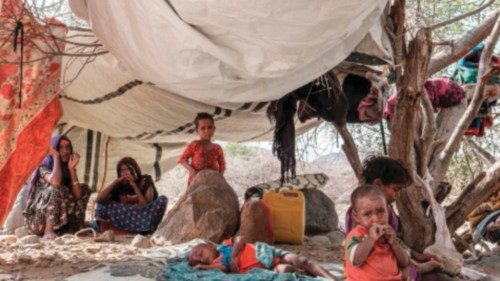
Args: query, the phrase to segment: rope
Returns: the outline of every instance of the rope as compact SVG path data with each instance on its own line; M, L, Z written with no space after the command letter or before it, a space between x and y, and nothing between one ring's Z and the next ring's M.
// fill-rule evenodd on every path
M386 155L387 157L388 152L387 151L387 147L386 143L385 134L383 123L383 118L382 118L379 123L380 124L380 128L382 140L382 144L385 157Z
M24 43L24 26L21 20L17 20L15 28L13 32L14 35L13 40L13 49L15 53L17 50L17 43L19 35L20 37L20 72L19 77L20 75L19 96L19 108L21 108L22 100L22 95L23 73L23 65Z

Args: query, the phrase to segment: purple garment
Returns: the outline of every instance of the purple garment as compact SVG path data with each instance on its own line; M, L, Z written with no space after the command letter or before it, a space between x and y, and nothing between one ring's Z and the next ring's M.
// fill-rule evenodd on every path
M389 218L389 225L393 227L396 232L398 232L399 226L399 219L391 205L386 205L388 206ZM355 226L353 221L352 220L351 215L351 211L352 207L349 207L346 213L345 220L345 229L346 233L349 233L353 227L354 226Z
M53 171L54 161L51 155L47 155L37 169L33 173L30 180L30 185L28 194L27 198L27 202L31 201L35 191L36 184L40 175L40 168L43 167ZM67 136L63 135L57 135L52 137L51 142L51 147L55 149L55 150L59 150L60 141L65 140L69 141L69 146L70 154L73 154L73 149L72 144L70 140ZM71 186L71 176L67 165L61 165L61 184L65 186Z

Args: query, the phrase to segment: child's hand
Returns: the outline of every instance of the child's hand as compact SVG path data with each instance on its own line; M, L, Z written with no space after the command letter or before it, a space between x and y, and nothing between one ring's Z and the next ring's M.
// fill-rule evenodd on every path
M396 241L396 233L394 229L390 226L388 225L384 225L384 236L387 241L390 245L393 245Z
M199 269L200 270L205 269L205 265L200 263L198 265L197 263L194 267L195 269Z
M370 237L375 240L378 240L385 232L385 227L386 226L375 223L374 223L369 230L369 237Z

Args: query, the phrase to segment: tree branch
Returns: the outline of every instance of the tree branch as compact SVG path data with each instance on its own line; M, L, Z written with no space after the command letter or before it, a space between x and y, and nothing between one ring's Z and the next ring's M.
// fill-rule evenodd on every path
M440 154L443 149L446 142L450 137L452 133L466 109L467 105L464 99L460 104L449 108L442 108L437 115L436 119L437 127L438 128L435 136L435 140L433 143L432 151L430 155L429 164L429 169L432 176L433 181L431 184L434 190L436 189L444 177L446 171L443 167L439 157Z
M446 214L448 227L453 232L464 223L467 218L467 215L471 213L478 205L486 201L489 197L500 189L500 160L497 160L495 164L490 167L486 173L482 172L468 185L454 202L446 208Z
M492 165L495 161L495 157L492 155L487 151L481 147L475 142L469 138L465 138L465 143L471 147L476 153L480 155L480 157L484 159L486 163Z
M486 8L491 5L495 2L495 0L491 0L485 4L474 10L446 21L432 25L429 28L433 30L443 27L452 23L458 21L476 14L480 12Z
M420 91L423 87L423 83L427 77L426 72L432 48L430 44L430 30L422 27L417 33L414 39L410 42L404 70L404 75L400 84L398 84L400 91L397 97L395 112L394 116L391 122L391 130L392 134L389 144L389 155L394 158L399 159L408 167L415 167L411 158L416 126L415 121L415 113L420 97Z
M362 181L362 172L363 170L356 145L349 131L347 130L346 125L339 126L334 123L332 123L338 132L341 136L344 142L342 146L342 150L343 150L350 164L354 171L359 183L363 182Z
M446 170L450 162L453 155L457 150L459 148L462 137L473 119L476 115L482 103L485 99L483 93L486 82L484 77L487 73L485 69L489 67L494 47L500 36L500 19L497 15L497 19L492 33L486 42L485 47L482 53L479 66L477 84L471 101L464 114L458 123L450 138L442 152L440 153L439 158L442 168L441 170Z
M406 53L405 30L405 0L396 0L391 8L389 19L387 22L388 26L387 25L388 33L391 38L391 44L394 54L395 76L396 85L401 85L402 73L404 66Z
M497 18L500 13L500 8L497 8L488 18L481 22L481 24L465 33L462 37L456 40L452 44L451 50L447 51L443 51L434 56L429 63L428 74L432 75L437 72L451 64L455 62L462 57L473 47L479 43L490 34L492 30Z
M420 158L418 165L418 171L420 175L424 175L428 173L428 164L432 146L435 135L437 130L436 125L436 119L434 114L434 110L427 94L425 88L423 88L424 94L421 95L421 104L424 118L422 119L423 127L421 137L420 135L419 149L421 153L419 154Z

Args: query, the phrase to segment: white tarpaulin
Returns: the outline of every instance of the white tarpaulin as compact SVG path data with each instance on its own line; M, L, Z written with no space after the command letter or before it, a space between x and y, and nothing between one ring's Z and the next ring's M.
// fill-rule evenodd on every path
M345 59L364 37L362 51L366 53L367 42L375 42L374 54L390 60L390 52L384 41L380 18L387 0L314 1L310 0L268 1L240 1L86 0L69 0L75 14L88 20L93 32L91 36L83 37L87 43L98 39L110 53L99 56L88 63L87 58L65 58L62 101L64 109L60 129L71 137L81 154L84 168L79 171L86 182L99 187L106 169L106 178L110 179L115 176L114 165L122 157L128 155L136 158L145 172L159 177L164 171L173 167L176 159L187 142L195 138L193 119L197 112L207 111L215 116L217 129L215 139L229 141L270 140L274 129L264 115L270 100L277 99L289 92L313 80ZM298 134L316 125L317 120L298 126Z
M253 1L235 0L229 1L211 0L126 0L70 0L70 5L77 15L88 20L95 35L104 45L127 69L137 79L153 83L161 88L184 97L210 104L251 102L277 99L321 75L345 59L372 28L378 25L387 0L265 0Z

